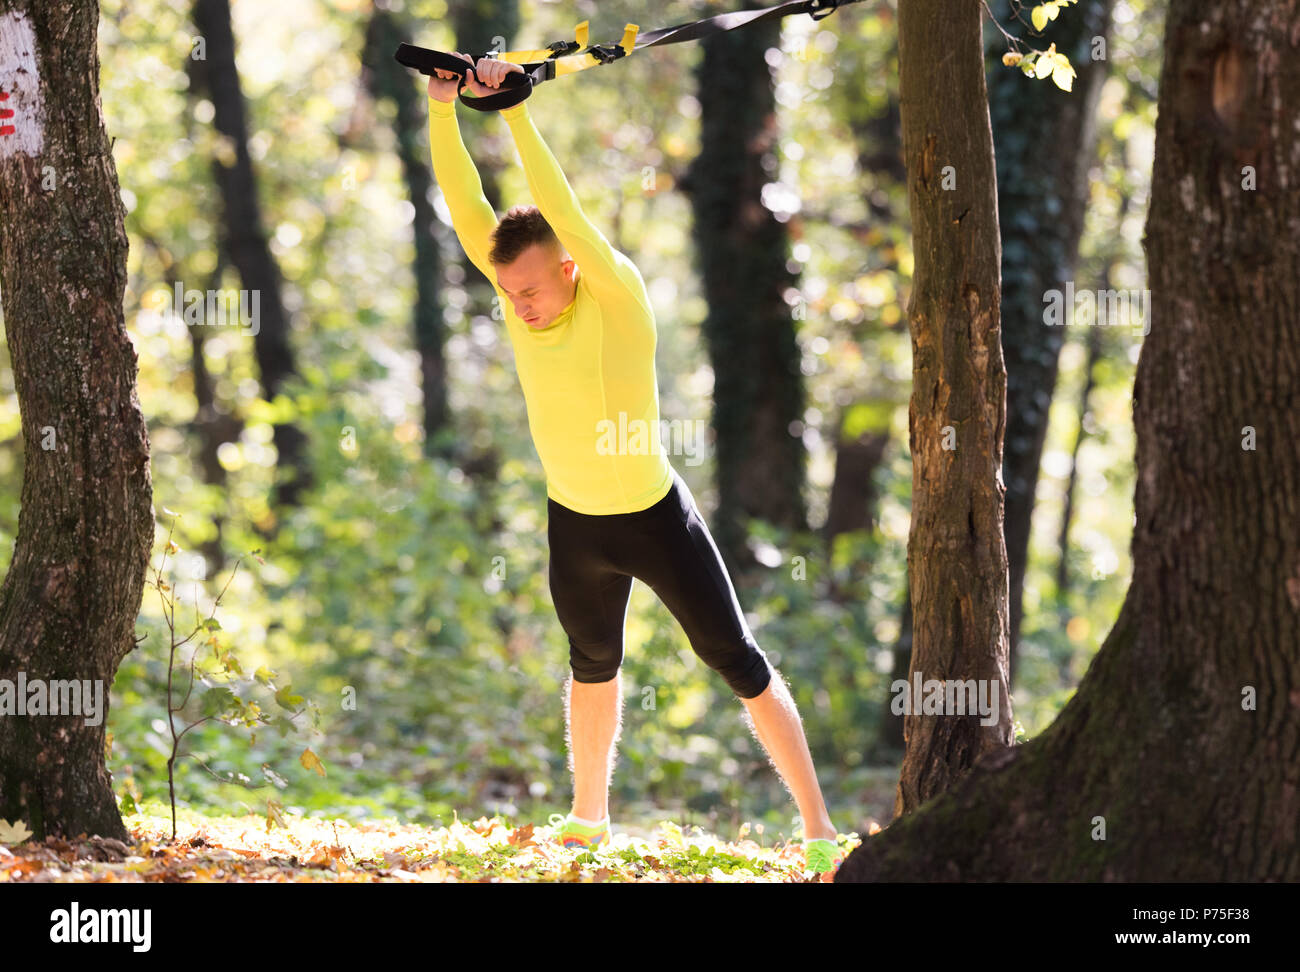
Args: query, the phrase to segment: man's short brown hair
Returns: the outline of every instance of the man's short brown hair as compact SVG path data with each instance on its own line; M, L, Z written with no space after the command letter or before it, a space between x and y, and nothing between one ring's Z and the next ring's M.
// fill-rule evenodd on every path
M492 234L492 243L488 258L491 264L510 264L528 247L535 244L547 244L561 250L560 241L549 224L536 206L516 206L511 208L499 222Z

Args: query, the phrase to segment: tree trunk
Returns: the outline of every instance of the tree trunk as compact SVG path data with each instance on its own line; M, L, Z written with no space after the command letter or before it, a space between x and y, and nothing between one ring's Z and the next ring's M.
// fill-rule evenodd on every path
M785 225L764 204L763 188L776 177L775 99L765 51L779 46L779 22L770 22L707 38L697 73L701 118L701 149L684 180L693 208L693 235L709 311L703 327L714 377L714 415L716 467L719 501L711 526L720 549L732 570L754 561L746 546L745 520L754 517L784 528L806 529L806 508L802 493L806 454L796 423L803 422L804 392L800 352L786 292L796 286L797 278L788 268L788 237Z
M1102 331L1092 327L1086 337L1087 357L1084 368L1084 384L1081 390L1078 409L1079 425L1071 455L1058 542L1059 556L1056 576L1057 598L1064 624L1068 619L1066 605L1070 584L1069 567L1069 536L1073 522L1079 455L1087 436L1086 423L1089 403L1095 382L1095 371L1103 356ZM1121 191L1116 224L1116 238L1131 206L1131 193L1126 189ZM1111 268L1115 259L1107 257L1103 268L1099 289L1104 292L1111 290Z
M1146 246L1151 294L1149 329L1138 364L1134 398L1137 476L1132 584L1118 618L1078 690L1050 728L1024 745L993 754L951 790L864 843L845 861L836 880L1300 881L1300 717L1300 535L1292 528L1300 501L1300 417L1294 391L1300 384L1300 193L1300 78L1294 6L1289 0L1172 0L1167 19Z
M1007 375L1004 480L1006 489L1005 536L1009 569L1010 677L1014 685L1018 639L1023 613L1023 591L1036 487L1065 329L1044 324L1044 293L1062 289L1074 275L1088 192L1087 172L1096 156L1095 110L1110 61L1091 59L1093 38L1109 36L1113 0L1085 0L1062 11L1041 37L1030 37L1033 46L1045 49L1053 42L1078 71L1070 93L1059 89L1051 80L1030 80L1018 69L1005 67L999 58L1007 43L994 31L995 49L989 60L989 109L994 130L1002 255L1002 307L1003 345Z
M873 533L876 527L875 508L878 497L873 481L874 472L881 463L890 441L888 431L865 429L855 435L847 431L842 417L836 440L835 465L828 505L828 512L823 531L828 561L833 561L836 536L852 532ZM852 597L869 573L871 566L868 558L860 558L851 564L844 584L839 583L833 571L829 573L828 600L842 602Z
M393 53L406 38L407 32L387 9L376 6L368 25L363 56L363 73L368 91L375 100L389 99L396 110L394 132L408 197L414 208L414 273L416 297L412 315L415 348L419 354L423 400L424 454L449 456L453 445L447 435L450 423L445 348L446 329L438 300L443 269L435 228L437 221L432 200L433 178L430 165L425 98L408 71L394 60Z
M127 244L118 180L98 101L97 4L86 0L11 2L0 16L0 90L12 130L0 135L0 272L5 325L21 418L25 460L19 528L10 569L0 590L0 680L0 791L0 819L25 821L36 837L83 834L127 839L104 760L108 692L120 661L131 651L154 530L148 435L136 392L136 356L123 321ZM62 703L58 715L32 713L33 687L41 685ZM67 679L90 685L77 714L68 714L66 703L77 701L53 684Z
M296 374L289 334L288 316L282 300L280 271L268 246L249 149L245 105L235 58L235 47L228 0L194 0L193 19L206 48L202 59L192 52L187 64L193 89L204 92L214 106L213 125L232 151L229 163L218 155L212 162L214 177L223 206L222 233L224 247L246 290L258 295L259 318L254 348L265 400L272 401L287 380ZM273 501L278 505L295 505L302 491L311 485L306 436L294 423L279 423L272 428L280 475Z
M1086 422L1089 404L1095 381L1095 371L1101 356L1101 331L1092 327L1086 337L1087 358L1084 367L1084 383L1079 394L1078 409L1079 423L1076 437L1071 451L1069 471L1065 488L1062 516L1058 540L1059 557L1056 574L1057 600L1062 616L1062 623L1068 621L1067 596L1070 584L1069 567L1069 537L1073 520L1078 471L1078 461L1082 446L1087 437ZM1108 289L1108 274L1103 276L1103 289Z
M893 664L890 677L891 685L908 679L913 642L913 613L910 582L905 587L901 610L899 635L892 650ZM890 759L905 750L904 722L905 716L894 712L892 706L887 704L882 710L882 714L876 758L882 761Z
M872 478L875 470L880 464L890 440L887 431L865 430L855 436L846 434L842 424L837 439L835 467L828 505L828 513L823 532L829 546L839 534L854 531L872 531L875 527L874 509L877 497Z
M512 48L520 23L519 0L459 0L449 12L457 49L472 55ZM496 212L504 211L499 177L512 160L513 146L501 124L492 113L460 112L459 122L467 142L475 146L475 158L485 197ZM480 494L489 497L497 490L503 458L500 444L494 440L478 446L470 436L459 442L458 464L475 483ZM477 315L489 315L498 321L503 311L495 305L498 298L491 284L473 264L461 246L453 248L461 267L469 300L465 310L466 319L472 321ZM493 512L492 529L499 529L501 524Z
M189 429L198 443L198 467L205 483L224 489L227 483L227 474L219 459L219 449L223 443L237 440L243 428L242 422L235 415L218 411L213 380L208 370L204 353L206 330L202 327L190 327L191 362L196 410ZM205 560L207 577L214 576L226 562L222 541L225 517L220 513L213 513L212 520L216 535L201 544L199 549ZM173 255L160 243L147 233L141 233L142 240L159 261L167 293L174 293L181 282ZM218 252L217 263L209 278L209 289L220 289L225 266L223 253Z
M904 813L946 788L985 753L1008 747L1012 741L1007 672L1007 590L1001 469L1006 384L999 330L999 235L994 162L980 39L981 0L910 0L899 9L901 115L915 253L914 286L907 312L913 347L913 388L909 417L913 475L912 515L907 554L914 620L909 680L977 680L998 703L996 719L984 726L976 713L935 719L917 712L920 700L910 690L896 698L914 703L904 719L905 749L894 813Z

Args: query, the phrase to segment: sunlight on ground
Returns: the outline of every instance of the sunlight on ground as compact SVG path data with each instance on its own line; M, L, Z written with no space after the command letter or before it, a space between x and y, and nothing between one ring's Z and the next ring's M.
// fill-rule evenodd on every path
M614 829L611 846L594 852L563 848L552 836L552 828L527 824L511 828L499 816L434 828L380 821L353 822L299 817L279 812L272 817L204 817L193 813L178 822L176 844L170 843L170 817L140 813L124 817L133 846L105 838L33 841L0 848L0 882L406 882L411 883L534 882L812 883L818 876L806 870L802 842L780 841L767 848L748 838L748 824L737 841L727 843L693 826L687 833L672 822L662 822L652 838L634 837ZM861 843L856 833L839 838L846 851Z

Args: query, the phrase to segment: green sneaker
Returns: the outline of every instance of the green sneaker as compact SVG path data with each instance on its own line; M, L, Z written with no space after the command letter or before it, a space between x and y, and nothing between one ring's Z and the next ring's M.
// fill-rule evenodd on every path
M608 816L597 826L588 826L572 820L572 813L567 815L555 813L549 816L549 825L555 829L554 837L566 848L578 848L593 850L608 846L611 839Z
M837 842L829 839L820 838L804 841L807 868L816 873L830 872L833 876L838 870L843 861L845 855L839 848Z

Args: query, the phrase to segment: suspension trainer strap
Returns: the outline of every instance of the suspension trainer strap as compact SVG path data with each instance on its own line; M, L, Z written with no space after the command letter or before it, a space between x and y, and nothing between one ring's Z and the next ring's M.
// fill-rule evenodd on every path
M556 42L543 49L488 53L481 55L520 64L524 71L507 74L494 94L479 98L465 96L464 88L474 69L464 59L442 52L402 43L395 54L397 62L430 76L437 68L453 72L460 76L459 97L464 104L481 111L495 111L514 106L527 99L537 84L603 64L609 64L643 48L693 41L753 24L807 12L815 21L826 17L838 8L862 0L788 0L772 7L726 13L679 25L657 29L641 34L636 24L626 25L623 37L617 44L602 45L588 44L589 24L586 20L575 27L575 40Z

